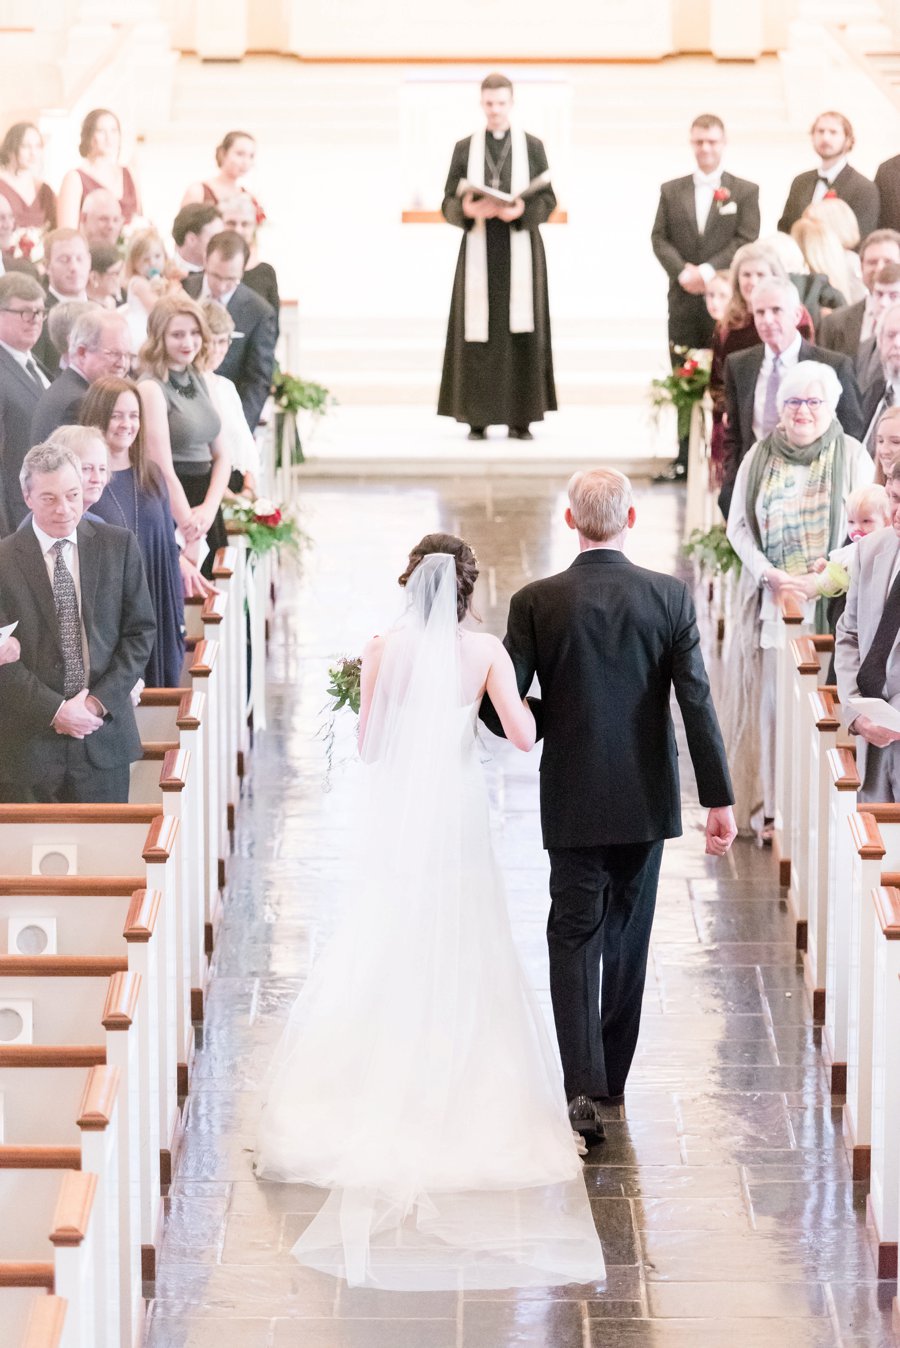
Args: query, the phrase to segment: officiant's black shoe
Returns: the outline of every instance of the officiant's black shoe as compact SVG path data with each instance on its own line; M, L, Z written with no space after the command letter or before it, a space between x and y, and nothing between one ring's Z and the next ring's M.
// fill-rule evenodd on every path
M620 1106L624 1103L625 1097L624 1092L621 1092L592 1098L596 1104L608 1106Z
M523 441L532 441L534 437L528 427L508 427L508 438L513 439L517 439Z
M664 483L684 481L687 475L687 469L685 464L676 461L652 478L653 483Z
M605 1130L596 1104L591 1098L585 1095L580 1095L568 1102L568 1115L571 1128L582 1136L589 1147L605 1140Z
M468 441L482 441L486 439L486 428L473 426L471 427L467 437Z

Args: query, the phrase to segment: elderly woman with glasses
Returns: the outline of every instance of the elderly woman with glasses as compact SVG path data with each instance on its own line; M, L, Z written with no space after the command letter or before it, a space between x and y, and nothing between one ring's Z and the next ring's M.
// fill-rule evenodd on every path
M761 842L771 841L775 809L775 747L776 653L785 631L780 618L780 598L791 595L805 605L805 619L826 631L824 602L817 614L812 564L846 541L846 499L851 492L872 481L875 466L862 444L845 434L835 415L842 389L834 370L819 362L801 361L785 375L778 389L779 422L773 431L750 448L738 471L726 534L742 563L738 609L729 640L723 701L723 729L735 775L738 823L746 832L752 818L761 820L757 831Z

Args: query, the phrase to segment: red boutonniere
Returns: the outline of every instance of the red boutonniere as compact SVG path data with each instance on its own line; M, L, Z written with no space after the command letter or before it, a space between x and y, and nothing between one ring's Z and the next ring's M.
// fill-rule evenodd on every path
M713 195L713 200L719 204L723 204L729 201L731 197L731 193L727 187L721 186L716 188Z
M831 188L829 188L824 195L824 199L838 199L838 194Z

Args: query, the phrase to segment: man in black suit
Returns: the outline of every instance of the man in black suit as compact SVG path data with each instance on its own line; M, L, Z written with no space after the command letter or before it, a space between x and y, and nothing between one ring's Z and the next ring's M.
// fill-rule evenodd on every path
M96 306L81 315L70 330L68 364L40 398L34 410L31 426L31 444L43 443L61 425L77 423L81 406L91 383L103 375L128 376L131 362L131 339L127 321L121 313Z
M566 523L578 533L580 556L561 574L531 583L512 597L505 640L523 697L537 674L541 698L530 699L543 749L540 792L543 845L549 851L551 905L548 926L551 994L572 1125L586 1135L602 1136L596 1102L621 1099L637 1042L648 949L664 840L682 833L679 776L670 694L673 686L680 706L701 803L708 808L707 853L723 856L736 834L729 772L704 666L690 589L681 581L631 564L622 551L636 517L629 480L613 469L576 474L570 482ZM495 733L502 733L493 708L485 698L480 716Z
M269 304L241 281L249 256L249 249L244 239L236 231L224 230L214 235L208 243L205 272L193 274L183 279L184 289L195 299L212 299L222 304L234 320L235 328L228 352L217 370L218 374L232 380L237 389L247 423L251 431L255 430L270 390L274 366L274 355L277 326L274 312Z
M46 303L48 311L57 304L69 300L85 300L87 283L91 265L88 243L76 229L60 228L47 233L44 242L47 288ZM46 325L35 347L35 355L42 363L52 378L60 371L59 354L53 346L49 334Z
M32 512L32 522L0 542L0 626L16 620L21 659L0 668L0 730L2 734L5 799L21 802L124 802L128 799L129 764L142 754L130 693L145 669L156 635L155 617L135 536L130 531L82 519L82 475L77 457L60 445L35 446L25 457L21 477L26 504Z
M879 193L879 223L881 228L896 230L900 231L900 155L896 155L881 163L876 171L874 181Z
M668 305L668 336L674 369L684 358L675 354L674 347L701 348L711 346L713 323L705 304L705 285L716 270L728 268L739 247L758 238L760 222L757 185L722 171L721 163L725 145L724 123L714 115L701 115L691 125L690 142L698 166L694 174L663 183L651 237L654 252L669 278ZM677 462L663 476L667 478L684 477L687 464L687 439L680 443Z
M842 113L827 110L818 116L811 127L812 146L820 161L819 168L800 173L792 182L778 228L782 232L789 233L793 224L801 217L807 206L826 197L837 197L845 201L856 215L860 236L864 238L879 226L879 191L874 183L849 165L848 157L856 142L852 125Z
M26 274L15 272L0 277L0 538L13 532L26 513L19 483L19 474L25 455L32 444L31 423L35 406L50 383L47 375L33 358L32 349L41 330L45 314L45 295L40 283Z
M859 250L862 281L868 292L866 297L853 304L840 307L823 318L816 331L817 345L848 356L854 361L861 389L867 385L858 358L862 345L874 336L876 311L873 292L883 267L900 267L900 232L890 229L878 229L864 239Z
M776 395L781 378L800 361L817 361L830 365L838 375L843 391L837 409L837 416L846 434L860 440L864 426L853 365L848 357L825 350L804 340L798 330L802 310L798 293L792 282L773 277L760 282L753 292L750 303L756 328L762 343L727 357L725 364L726 420L724 438L724 480L718 499L721 510L727 518L738 468L742 459L755 442L773 430L778 418Z
M862 398L862 412L865 428L864 443L874 459L876 452L876 429L880 418L887 408L900 406L900 303L896 302L880 314L876 339L877 345L878 363L876 375L864 392Z

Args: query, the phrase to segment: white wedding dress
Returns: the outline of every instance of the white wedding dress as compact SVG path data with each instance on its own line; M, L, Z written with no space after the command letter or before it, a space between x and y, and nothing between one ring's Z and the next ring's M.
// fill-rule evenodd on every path
M478 701L463 701L454 559L440 555L425 558L410 579L405 617L387 636L363 749L365 782L356 873L346 911L295 1005L273 1062L257 1146L256 1171L263 1178L317 1185L331 1190L324 1205L292 1249L299 1262L361 1285L395 1289L488 1288L592 1282L604 1278L603 1259L568 1118L559 1066L513 944L503 888L491 847L487 800L475 735Z

